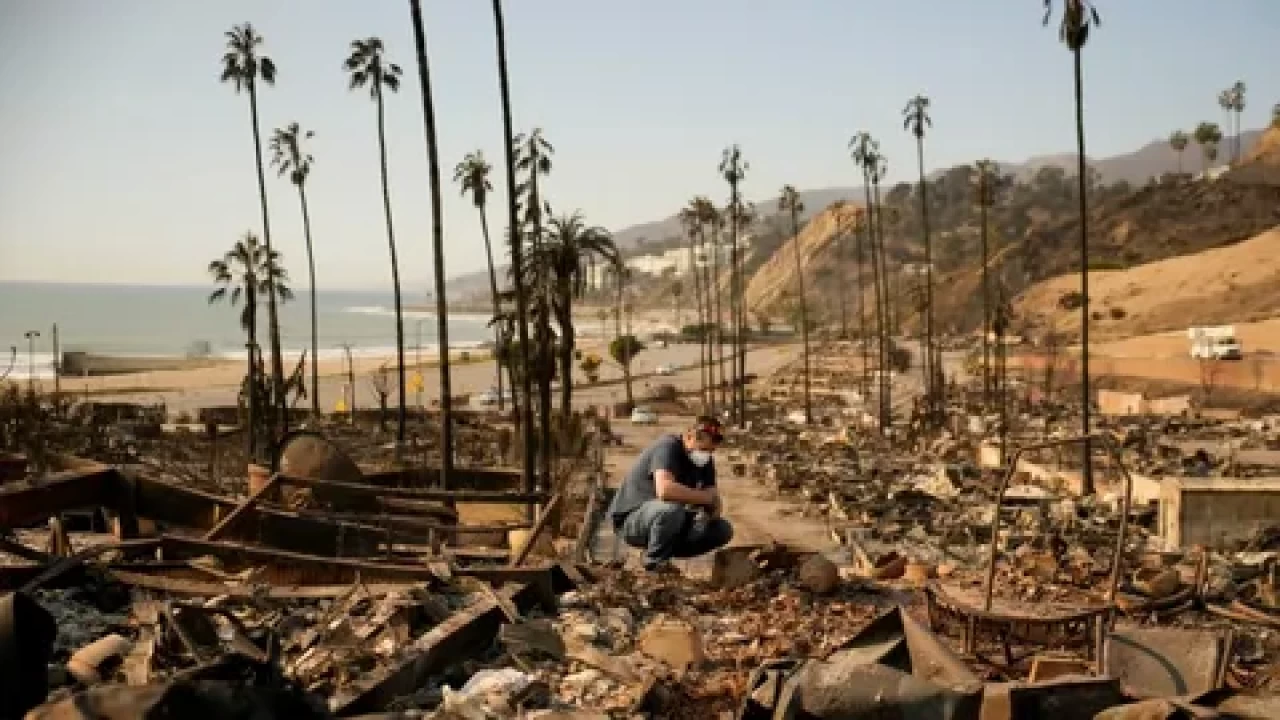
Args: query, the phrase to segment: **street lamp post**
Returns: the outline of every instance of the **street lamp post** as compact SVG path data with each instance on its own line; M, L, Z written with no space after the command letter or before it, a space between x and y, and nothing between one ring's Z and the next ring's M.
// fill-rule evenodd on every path
M29 344L28 361L29 368L28 373L28 385L30 394L34 396L35 392L34 350L35 339L41 337L41 332L34 330L29 330L24 333L24 337L28 340Z

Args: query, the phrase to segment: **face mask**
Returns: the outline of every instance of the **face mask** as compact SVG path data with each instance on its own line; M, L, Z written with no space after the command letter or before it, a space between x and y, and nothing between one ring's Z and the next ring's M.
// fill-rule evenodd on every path
M709 451L703 450L689 450L688 455L693 464L699 467L705 466L710 462L712 455Z

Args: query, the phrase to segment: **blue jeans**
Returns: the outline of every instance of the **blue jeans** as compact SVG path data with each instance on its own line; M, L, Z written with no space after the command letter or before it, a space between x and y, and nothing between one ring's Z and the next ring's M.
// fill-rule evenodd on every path
M685 558L700 556L725 545L733 538L732 525L721 517L697 520L697 513L678 503L649 500L623 518L619 524L615 518L615 531L628 545L645 550L644 565L649 566L663 563L674 557Z

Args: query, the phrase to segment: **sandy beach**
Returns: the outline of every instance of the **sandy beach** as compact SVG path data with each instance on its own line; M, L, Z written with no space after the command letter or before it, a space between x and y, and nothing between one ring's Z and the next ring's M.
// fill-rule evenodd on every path
M63 377L61 387L63 393L127 402L164 403L171 414L193 413L200 407L234 404L245 369L240 361L226 360L207 367L177 370L166 370L97 377ZM646 386L671 380L652 375L659 366L692 367L695 381L699 350L697 343L674 343L663 349L651 342L633 363L636 395L643 396ZM496 385L496 367L489 348L452 351L451 386L454 396L479 393ZM378 399L371 380L380 368L386 368L393 391L389 403L396 405L395 353L357 354L352 357L357 407L375 407ZM422 392L408 392L409 406L429 405L440 396L437 357L434 353L407 348L406 357L407 385L414 386L413 374L422 374ZM584 308L580 314L578 350L597 353L604 359L599 378L605 382L622 377L621 367L608 358L596 308ZM334 412L349 383L346 359L322 357L319 364L321 409ZM631 330L642 337L673 330L676 322L691 322L693 317L676 317L669 311L637 312ZM592 394L597 402L624 399L622 385L607 385ZM53 389L52 380L37 380L37 387L48 392ZM587 378L575 367L574 384L587 384ZM297 406L308 407L311 401L303 400ZM293 368L286 359L286 373Z

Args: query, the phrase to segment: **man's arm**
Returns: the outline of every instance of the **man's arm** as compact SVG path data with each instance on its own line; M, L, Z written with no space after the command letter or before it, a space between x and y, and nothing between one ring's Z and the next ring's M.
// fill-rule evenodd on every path
M658 498L663 501L711 507L718 505L718 495L714 487L706 489L694 489L679 483L671 471L664 469L654 471L655 490Z

